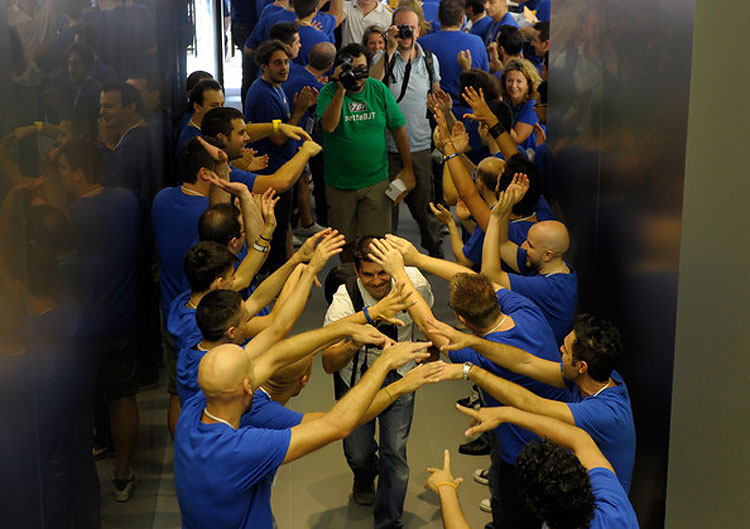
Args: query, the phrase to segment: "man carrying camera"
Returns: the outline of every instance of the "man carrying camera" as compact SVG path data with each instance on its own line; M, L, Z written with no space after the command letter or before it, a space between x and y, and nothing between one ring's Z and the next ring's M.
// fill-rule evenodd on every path
M402 6L394 11L391 25L387 32L387 46L385 51L373 61L372 76L383 81L390 89L407 121L405 127L411 151L411 156L416 185L414 191L406 196L404 200L420 229L421 244L431 256L442 258L441 245L441 224L430 212L428 205L433 201L433 186L431 144L432 132L426 111L428 94L440 88L440 66L437 57L420 46L416 41L420 35L420 17L412 7ZM393 138L389 133L387 137L388 149L389 178L395 180L402 167ZM396 204L392 210L392 232L397 233L399 208Z
M370 234L382 236L391 231L391 209L394 202L398 203L415 185L409 142L404 125L406 121L391 92L382 82L369 77L370 52L360 44L353 43L341 48L336 59L336 66L332 80L319 92L317 109L323 131L326 192L329 206L329 225L343 234L349 242L362 235ZM385 134L386 129L391 131L403 167L396 177L404 182L405 187L393 201L385 195L388 187L388 152ZM342 261L352 261L353 249L350 244L341 255Z
M408 484L409 472L406 455L406 447L414 409L414 392L391 396L392 404L378 415L380 442L375 442L375 419L356 428L343 442L346 459L354 474L352 501L361 505L375 504L374 517L376 529L390 529L401 527L400 520ZM411 301L402 296L401 287L393 282L389 274L369 257L370 247L373 237L363 237L355 244L354 263L356 275L340 286L334 295L325 317L326 325L345 318L359 317L359 323L375 321L376 328L391 339L401 342L414 340L422 335L406 311ZM342 341L325 349L322 354L323 368L329 373L333 373L336 399L341 399L354 385L380 355L380 350L352 341ZM406 273L419 293L431 307L434 300L430 284L417 268L407 266ZM390 384L399 380L414 366L412 362L387 374L384 384ZM396 306L394 302L399 302L396 318L404 325L394 324L393 313L387 310ZM379 474L377 494L373 479Z

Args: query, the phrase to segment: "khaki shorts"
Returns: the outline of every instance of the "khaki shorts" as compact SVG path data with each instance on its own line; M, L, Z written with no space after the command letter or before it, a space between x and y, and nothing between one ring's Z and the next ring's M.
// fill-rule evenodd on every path
M369 235L382 236L391 232L391 219L392 201L384 194L390 182L386 179L369 187L353 190L342 190L326 184L326 195L329 207L328 216L329 225L344 235L348 243L355 242L358 237Z

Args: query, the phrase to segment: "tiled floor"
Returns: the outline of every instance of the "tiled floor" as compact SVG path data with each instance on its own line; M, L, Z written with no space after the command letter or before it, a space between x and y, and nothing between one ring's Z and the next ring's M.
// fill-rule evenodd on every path
M470 421L454 409L453 403L468 392L468 384L462 381L428 386L418 392L408 450L411 473L403 520L405 528L440 528L442 524L436 495L423 489L427 474L426 467L441 464L444 447L452 451L454 475L463 476L465 480L460 489L460 497L470 526L479 529L490 520L490 515L479 510L478 502L488 495L488 489L472 480L473 469L489 465L489 458L458 455L457 447L464 439L463 433ZM163 529L180 528L180 518L172 472L173 453L166 425L166 391L162 386L138 394L141 423L137 454L132 466L140 477L139 487L131 500L123 504L114 503L109 479L114 460L108 459L99 462L99 474L102 485L102 526L106 529L145 528ZM273 491L272 505L279 529L311 528L316 529L343 528L352 529L372 527L372 508L358 506L350 501L352 478L339 441L279 469ZM289 402L289 407L297 411L327 411L334 403L331 377L323 371L320 361L316 359L311 380L301 395ZM293 332L300 332L320 325L326 306L322 291L316 288ZM439 318L449 322L455 322L447 305L447 284L438 278L430 277L436 299L435 312ZM416 226L404 206L401 212L401 233L413 241L418 240ZM451 254L447 241L443 246L447 256Z

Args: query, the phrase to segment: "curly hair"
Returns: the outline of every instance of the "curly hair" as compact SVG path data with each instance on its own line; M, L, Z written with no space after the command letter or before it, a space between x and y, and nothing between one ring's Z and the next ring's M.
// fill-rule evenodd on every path
M588 373L596 381L604 382L608 380L622 352L623 347L619 330L610 322L588 314L581 314L576 317L573 328L576 338L572 345L572 362L585 361L588 367Z
M506 80L509 73L513 71L518 71L522 73L527 80L528 90L522 101L524 103L532 99L538 99L538 87L541 82L541 79L536 68L531 62L526 59L520 58L516 58L506 61L500 81L500 89L503 99L510 101L510 96L507 91L506 84Z
M576 529L587 528L593 516L595 507L595 499L587 472L576 456L550 440L543 439L527 444L518 456L516 469L520 484L520 494L527 502L533 511L539 514L551 529Z

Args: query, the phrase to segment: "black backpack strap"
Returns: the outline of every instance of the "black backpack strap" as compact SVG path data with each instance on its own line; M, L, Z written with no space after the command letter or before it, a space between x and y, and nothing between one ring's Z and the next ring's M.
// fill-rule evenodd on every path
M361 293L357 284L357 276L353 277L349 276L344 283L348 294L352 302L355 313L361 311L364 306L364 302ZM349 382L349 388L353 387L356 379L356 375L359 364L360 349L354 355L352 362L352 370L351 379ZM366 357L365 359L362 368L366 369Z
M422 48L424 56L425 64L427 69L429 81L429 86L428 93L432 93L432 89L434 82L435 75L434 66L434 58L432 53L429 49Z

